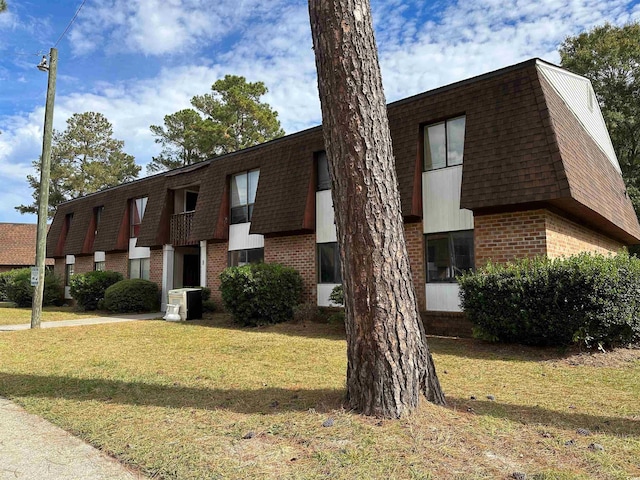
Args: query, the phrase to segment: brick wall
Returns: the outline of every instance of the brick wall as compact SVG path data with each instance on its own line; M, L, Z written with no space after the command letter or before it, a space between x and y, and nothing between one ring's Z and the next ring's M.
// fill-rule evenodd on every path
M423 226L422 222L405 224L405 239L407 247L413 279L414 286L420 311L426 311L426 306L425 288L426 278L424 253L425 255Z
M211 289L211 299L221 307L222 305L222 301L221 294L219 290L220 285L219 274L227 267L228 259L228 242L215 243L213 242L208 242L207 247L207 278L207 287Z
M60 278L61 282L64 282L65 273L66 267L65 262L65 258L56 258L55 260L54 269L54 274Z
M94 255L87 255L83 256L75 256L74 274L86 273L94 270Z
M528 211L475 216L474 221L475 262L477 267L484 265L490 260L501 264L514 259L539 255L546 255L552 258L587 251L599 253L615 253L623 247L621 243L568 220L547 210L540 209Z
M106 253L105 258L105 266L106 270L115 271L121 273L125 279L128 278L128 252L120 252L116 253Z
M291 267L295 269L301 274L304 286L303 293L303 303L309 303L316 304L317 300L316 284L317 280L316 267L316 241L314 233L313 234L303 235L269 238L265 238L265 245L264 250L266 263L277 263Z
M478 216L474 216L474 235L475 263L476 267L484 266L489 260L498 263L503 263L518 258L546 254L546 210L533 210L529 211L506 213Z
M159 288L162 288L163 266L163 252L162 248L156 248L150 250L150 276L149 280L157 284Z
M546 226L547 246L547 255L551 258L570 255L586 251L603 254L615 253L624 248L623 244L591 230L583 226L563 218L551 212L547 212Z

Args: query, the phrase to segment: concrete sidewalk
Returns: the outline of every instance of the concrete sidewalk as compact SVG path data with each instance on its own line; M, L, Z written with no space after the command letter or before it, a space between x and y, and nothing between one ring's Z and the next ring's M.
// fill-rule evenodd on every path
M10 401L0 398L0 479L39 480L43 479L52 480L130 480L146 478L141 475L132 472L112 458L45 420L29 413Z
M164 314L161 312L154 312L156 313L151 313L127 315L120 315L101 317L96 317L73 320L52 321L48 322L41 322L41 328L52 328L100 324L111 323L117 323L142 320L157 319L162 318ZM26 330L30 329L30 323L25 324L9 325L0 325L0 331L9 331Z

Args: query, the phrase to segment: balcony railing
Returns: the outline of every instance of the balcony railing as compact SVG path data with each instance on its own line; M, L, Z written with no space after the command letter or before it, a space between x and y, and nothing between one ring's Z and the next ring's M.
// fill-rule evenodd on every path
M170 241L173 246L178 246L197 245L196 241L190 241L191 230L194 212L184 212L186 213L175 214L171 216L170 233Z

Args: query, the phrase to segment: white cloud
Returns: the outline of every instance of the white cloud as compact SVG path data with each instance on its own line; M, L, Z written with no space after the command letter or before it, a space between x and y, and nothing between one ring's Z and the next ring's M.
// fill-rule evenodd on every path
M290 133L319 124L320 117L315 68L306 2L289 3L284 0L265 2L254 0L129 0L89 1L69 36L76 55L92 51L98 62L104 53L131 52L154 56L153 60L164 66L154 78L83 84L80 72L69 72L77 81L67 82L66 87L84 90L59 95L56 101L55 128L64 130L66 118L77 112L97 111L102 113L114 124L114 137L125 140L125 150L135 156L138 163L143 164L159 151L148 128L152 124L162 124L164 115L189 107L191 97L209 91L211 83L227 74L245 75L249 81L264 81L270 90L265 100L277 110L285 130ZM544 0L534 3L527 0L482 0L456 3L442 2L428 3L421 0L381 0L372 3L387 99L391 101L534 57L558 62L557 47L565 37L606 21L618 24L640 18L640 7L621 0ZM42 107L36 107L32 112L0 119L0 182L7 186L0 194L0 206L29 202L32 197L24 179L41 150ZM231 35L234 43L225 51L221 51L221 38ZM418 20L428 9L434 20L425 23ZM173 55L171 68L162 55L185 53L184 58Z

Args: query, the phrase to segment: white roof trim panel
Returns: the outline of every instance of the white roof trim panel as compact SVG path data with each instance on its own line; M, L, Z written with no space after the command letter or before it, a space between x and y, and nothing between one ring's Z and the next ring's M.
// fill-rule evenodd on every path
M549 82L596 143L605 154L616 170L621 173L620 167L591 83L588 79L544 62L537 61L537 68Z

